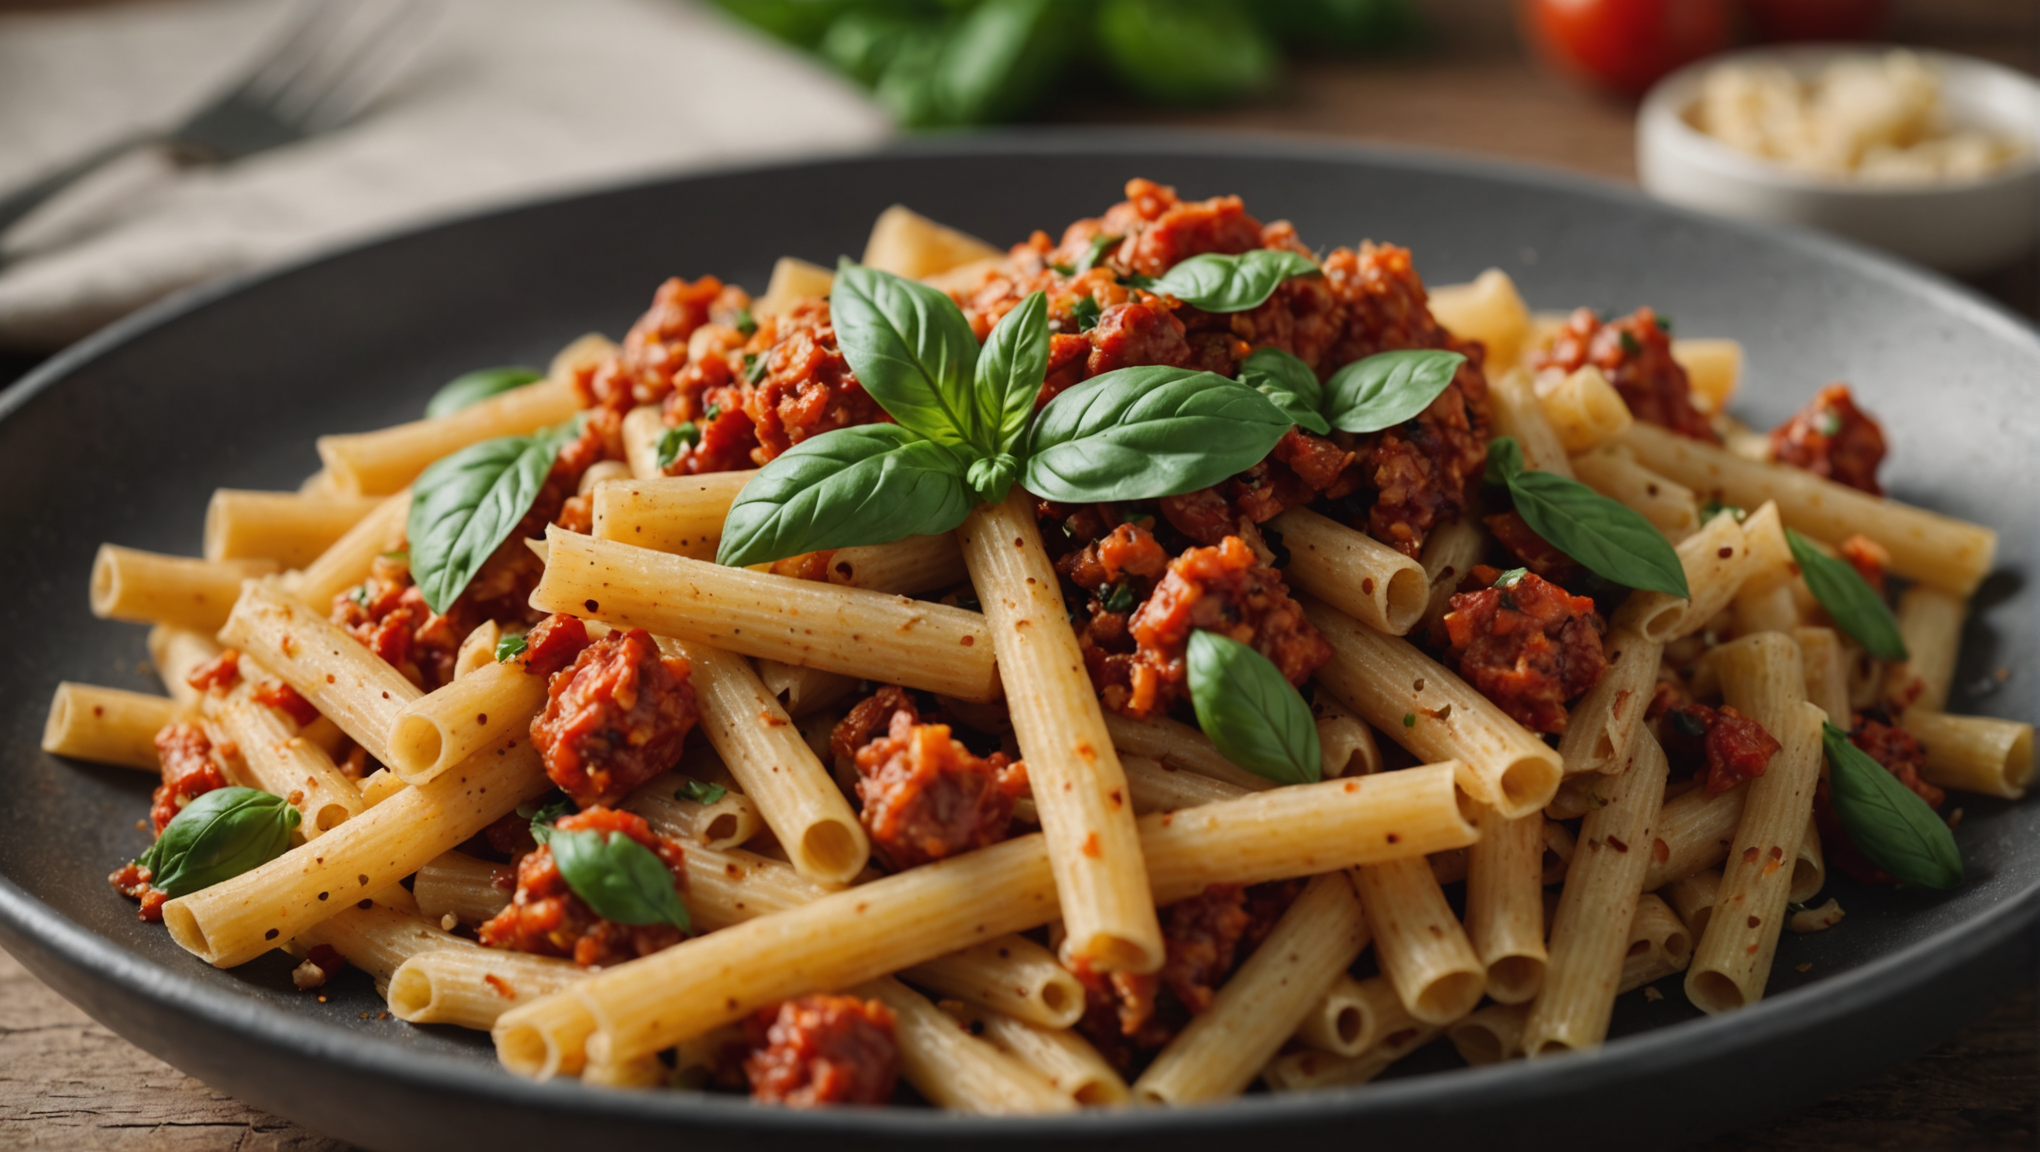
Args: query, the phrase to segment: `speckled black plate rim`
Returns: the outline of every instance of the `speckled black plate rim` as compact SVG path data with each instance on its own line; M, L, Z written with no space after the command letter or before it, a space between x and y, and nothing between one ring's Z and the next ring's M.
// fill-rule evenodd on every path
M1429 1115L1448 1138L1469 1103L1484 1113L1566 1097L1602 1099L1726 1060L1760 1061L1795 1035L1881 1014L1882 1026L1908 1026L1920 1047L1966 1022L1960 1017L1921 1023L1955 992L1967 1013L1979 1010L2030 962L2031 927L2040 920L2040 882L2026 887L1960 926L1742 1011L1624 1037L1591 1051L1293 1096L1266 1095L1189 1109L1091 1112L1061 1118L976 1118L912 1109L793 1111L707 1095L611 1092L570 1082L532 1083L408 1051L211 987L111 945L0 876L0 944L119 1033L131 1021L103 1017L132 995L201 1033L226 1033L289 1061L315 1060L330 1068L336 1085L355 1075L456 1101L600 1122L604 1120L797 1142L820 1137L868 1141L1110 1144L1118 1136L1172 1136L1192 1141L1298 1128L1359 1138L1370 1115ZM116 347L222 300L355 252L392 246L448 224L514 214L605 192L744 173L805 172L892 156L911 158L1071 154L1270 158L1383 165L1535 188L1650 210L1757 242L1791 247L1862 276L1903 285L1964 320L2040 343L2040 328L1961 284L1842 241L1795 230L1719 219L1647 200L1641 193L1554 170L1488 161L1420 148L1366 146L1206 132L1055 129L924 139L817 160L731 167L658 177L440 220L176 294L134 313L52 357L0 396L0 420L78 368ZM1867 1071L1836 1052L1833 1076L1808 1076L1796 1092L1769 1094L1767 1110L1805 1099ZM1720 1109L1701 1100L1688 1131L1699 1137L1729 1121L1707 1123ZM1676 1095L1713 1096L1690 1085Z

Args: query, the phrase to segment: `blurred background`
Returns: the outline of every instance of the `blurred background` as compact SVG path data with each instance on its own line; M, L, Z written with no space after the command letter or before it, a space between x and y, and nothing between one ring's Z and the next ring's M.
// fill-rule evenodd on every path
M1952 272L2014 310L2040 318L2040 159L2040 0L571 0L0 0L0 388L93 331L175 291L397 229L537 196L730 163L877 147L898 136L1007 126L1143 125L1417 147L1538 165L1632 186L1700 208L1836 228ZM329 1149L329 1142L208 1091L101 1030L0 956L0 1144L37 1147ZM2039 1089L2031 990L1935 1053L1796 1117L1722 1139L1718 1147L2031 1147ZM1754 51L1731 72L1715 71L1722 53Z

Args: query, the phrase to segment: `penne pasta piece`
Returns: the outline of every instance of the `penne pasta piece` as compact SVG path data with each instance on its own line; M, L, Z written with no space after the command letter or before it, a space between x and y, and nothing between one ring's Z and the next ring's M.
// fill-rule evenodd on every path
M45 753L157 773L161 768L154 742L156 733L173 720L180 708L170 698L66 681L58 684L52 700L40 747Z
M495 652L505 633L497 621L487 620L474 628L463 640L456 654L455 665L455 679L464 678L483 668L497 663Z
M959 609L873 592L734 569L554 529L548 531L551 560L530 600L535 609L566 611L618 627L641 627L658 636L719 647L725 651L785 661L980 702L1000 698L992 641L983 615Z
M1643 726L1645 714L1654 692L1663 648L1662 642L1650 641L1631 628L1616 627L1603 642L1607 665L1601 679L1574 705L1558 749L1567 777L1616 771L1626 762L1632 739Z
M506 660L491 659L489 663L401 706L391 720L387 739L388 765L410 784L423 783L487 747L493 746L514 734L528 732L532 721L547 702L549 677L531 668L529 651Z
M245 656L239 663L241 682L223 696L208 695L203 704L206 714L239 750L250 785L284 798L303 816L298 831L309 842L366 810L358 784L341 772L325 749L301 735L295 720L255 698L256 685L269 679L264 669Z
M1549 472L1571 479L1574 475L1565 445L1548 418L1528 370L1516 368L1489 380L1489 401L1494 437L1513 436L1521 450L1525 466L1532 470Z
M713 775L703 775L697 764L711 760L719 775L726 772L718 757L698 755L699 749L682 759L681 774L665 773L638 787L620 806L645 818L658 834L699 842L709 848L721 850L740 846L764 829L765 823L752 799L726 784L722 795L710 803L684 798L682 775L710 784L721 784Z
M1450 599L1457 591L1461 580L1481 558L1486 542L1480 525L1469 516L1435 528L1426 539L1423 548L1423 564L1431 585L1422 624L1424 634L1434 637L1442 636L1442 619L1450 610Z
M1695 938L1665 900L1654 894L1645 893L1640 896L1630 926L1617 994L1625 993L1686 969L1690 963Z
M882 977L851 989L851 994L880 1001L893 1010L901 1076L935 1106L963 1112L985 1114L1035 1114L1074 1111L1078 1105L1072 1096L1057 1089L1034 1069L967 1031L923 996L890 977Z
M1646 640L1663 644L1698 631L1730 603L1748 572L1751 553L1743 531L1732 513L1723 510L1675 547L1685 575L1691 598L1683 598L1657 591L1639 591L1631 595L1610 621L1616 628L1631 628Z
M1334 656L1316 673L1318 684L1367 721L1425 761L1460 760L1468 772L1461 784L1472 797L1514 818L1540 809L1550 802L1562 775L1560 756L1458 677L1403 640L1381 634L1305 595L1298 598L1307 616L1329 642Z
M1439 286L1428 289L1428 306L1434 318L1452 334L1463 339L1479 341L1485 348L1485 362L1491 371L1517 364L1529 330L1529 311L1513 282L1502 270L1490 267L1469 283Z
M1570 830L1564 825L1547 817L1542 829L1544 851L1541 861L1543 865L1542 881L1547 886L1562 882L1576 853L1577 843Z
M1689 388L1696 401L1704 398L1703 410L1714 413L1724 412L1736 389L1741 371L1743 354L1740 342L1732 339L1706 338L1677 338L1670 343L1673 359L1687 372Z
M1797 646L1786 635L1766 633L1739 639L1717 650L1725 701L1763 726L1781 745L1764 774L1749 782L1743 814L1726 862L1714 912L1698 945L1684 985L1690 1002L1710 1014L1733 1010L1762 998L1794 876L1789 857L1805 832L1823 759L1820 710L1804 700L1804 675Z
M1182 770L1223 782L1243 791L1262 791L1275 787L1274 782L1237 766L1223 756L1199 730L1186 724L1160 716L1137 719L1108 711L1103 714L1104 723L1115 748L1124 755L1136 756L1159 762L1167 768Z
M202 554L207 561L265 559L287 568L300 568L314 561L382 502L375 497L307 495L303 493L216 489L206 510Z
M288 590L320 614L328 613L334 599L365 580L376 557L403 547L410 505L408 487L382 499L377 506L296 575Z
M1867 494L1796 468L1744 459L1723 448L1678 435L1653 425L1638 423L1620 438L1644 465L1722 503L1752 508L1774 500L1784 523L1834 546L1859 533L1882 545L1891 556L1890 572L1967 596L1991 569L1998 537L1995 530Z
M1748 788L1744 783L1710 798L1704 788L1694 788L1664 803L1642 889L1650 892L1681 878L1720 864L1726 857L1742 818Z
M790 716L801 718L820 712L856 692L861 682L857 677L760 658L752 660L766 691L778 700Z
M1597 366L1586 365L1564 377L1538 384L1536 390L1548 422L1568 453L1578 454L1589 450L1626 430L1635 421L1627 404Z
M386 995L394 973L412 956L451 950L482 952L481 946L443 930L410 911L384 902L400 893L401 889L348 905L298 934L294 943L306 949L321 944L332 947L350 964L371 976L379 994Z
M660 637L661 653L687 659L700 717L700 729L802 875L826 884L847 884L863 870L872 852L867 834L836 783L773 696L767 692L747 660L716 648Z
M107 544L101 546L92 565L90 607L95 617L178 627L209 633L224 624L245 580L273 574L279 569L275 561L258 559L212 561L165 555Z
M1423 566L1403 553L1362 533L1305 508L1289 510L1271 521L1291 556L1283 577L1291 585L1313 595L1376 630L1395 635L1405 634L1421 620L1429 599L1430 583Z
M461 924L476 925L493 917L509 904L514 888L515 868L508 864L499 864L477 858L458 851L448 851L421 865L415 876L412 892L421 916L436 924L450 914Z
M1534 1004L1522 1032L1522 1050L1531 1058L1595 1047L1605 1041L1649 857L1645 847L1653 842L1669 765L1657 741L1647 733L1638 734L1628 769L1609 783L1606 804L1586 814L1551 929L1550 954L1544 988Z
M1343 1056L1356 1056L1376 1046L1384 1037L1421 1024L1407 1012L1388 977L1376 975L1360 981L1343 974L1336 979L1298 1026L1295 1038L1306 1047Z
M728 511L743 487L757 474L756 469L672 477L655 476L597 484L592 494L592 537L702 560L714 559Z
M200 705L201 693L189 683L189 677L195 669L219 656L222 650L209 634L159 625L150 630L146 643L151 662L162 681L171 700L181 708L194 709Z
M904 872L692 940L605 971L567 996L541 1001L507 1014L494 1031L499 1058L515 1073L540 1077L573 1072L586 1056L611 1062L670 1046L768 1004L821 987L841 987L953 952L980 940L1041 925L1059 914L1044 838L1030 835ZM1447 763L1360 778L1285 787L1183 812L1142 817L1140 828L1155 904L1165 906L1201 892L1212 883L1255 883L1463 846L1476 835L1460 814L1453 778L1459 766ZM710 872L695 873L693 851L688 853L690 906L704 922L704 890L720 884Z
M1058 962L1053 952L1023 936L1008 935L912 966L901 973L902 978L924 989L1030 1026L1045 1029L1068 1029L1082 1017L1086 994L1080 982Z
M1481 805L1476 818L1481 837L1469 848L1464 926L1469 940L1484 969L1486 995L1503 1004L1523 1003L1536 997L1543 983L1547 959L1542 908L1543 815L1539 811L1512 820L1501 817L1494 809Z
M1591 489L1636 511L1677 544L1699 528L1699 503L1693 491L1639 465L1627 447L1604 443L1571 459L1576 477Z
M949 1000L938 1005L970 1033L1039 1074L1050 1086L1070 1097L1079 1106L1098 1107L1125 1104L1131 1097L1125 1080L1087 1041L1070 1029L1043 1028L990 1009Z
M514 746L489 750L422 786L410 787L325 834L255 869L164 904L164 921L176 943L216 967L233 967L253 959L363 897L382 891L551 787L528 740L518 740Z
M1795 852L1792 883L1788 893L1788 903L1801 904L1809 902L1824 886L1826 873L1824 855L1816 821L1810 815Z
M970 578L954 533L936 535L911 537L888 544L837 549L830 553L826 568L828 583L911 596L957 585Z
M1916 708L1933 713L1945 709L1955 673L1956 660L1968 605L1966 598L1919 583L1900 594L1895 620L1907 651L1907 658L1890 666L1884 678L1883 694L1896 710Z
M2033 725L1991 717L1950 715L1916 708L1908 708L1900 717L1901 726L1921 742L1925 758L1922 775L1936 786L2015 800L2022 797L2031 783L2034 766Z
M235 647L284 681L378 760L390 764L389 744L393 728L404 707L423 695L417 687L346 632L271 583L247 583L219 635L222 642Z
M1006 252L984 241L935 222L896 203L881 213L873 225L862 259L863 265L913 280L942 273L973 262L1003 257Z
M1055 881L1064 927L1063 958L1109 972L1154 972L1163 964L1164 948L1123 770L1076 637L1065 625L1068 618L1057 575L1043 547L1034 512L1034 498L1016 488L1002 504L977 507L956 532L997 655L1015 735L1024 758Z
M1349 967L1368 943L1368 922L1351 881L1341 872L1316 876L1260 944L1218 992L1214 1000L1171 1040L1132 1086L1134 1099L1151 1104L1186 1104L1231 1098L1245 1091L1324 994L1325 987Z
M753 301L751 308L754 316L761 318L783 314L799 299L828 296L833 284L833 273L828 269L793 257L780 257L775 264L765 293Z
M620 431L630 479L651 480L665 475L658 461L659 445L667 430L663 420L662 405L648 404L635 407L624 415Z
M1327 778L1349 775L1365 775L1383 770L1383 760L1372 729L1353 712L1326 692L1312 691L1312 710L1321 745L1322 775Z
M1486 971L1425 860L1405 857L1363 867L1355 876L1380 969L1391 981L1406 1010L1418 1020L1441 1027L1466 1014L1479 1002L1485 990Z
M486 1031L508 1009L564 990L587 977L588 972L569 960L492 948L472 947L426 952L405 959L390 975L385 993L392 1015L412 1024L447 1024Z
M1830 720L1845 728L1851 712L1842 646L1835 631L1829 627L1793 627L1789 633L1801 651L1807 699L1823 710Z
M370 808L409 787L402 779L386 768L378 770L360 781L360 786L364 808Z
M1477 1066L1498 1063L1523 1056L1522 1035L1531 1010L1530 1003L1498 1004L1478 1009L1445 1029L1445 1035L1467 1064Z
M574 341L555 358L552 373L545 379L492 397L442 417L424 419L366 433L320 436L315 443L327 473L340 493L385 496L406 487L433 462L476 443L498 437L528 434L571 418L582 407L571 377L576 367L599 361L615 348L608 340L590 335Z
M1705 927L1713 912L1722 877L1721 868L1709 868L1680 878L1667 884L1660 890L1663 898L1671 905L1675 913L1688 928L1690 945L1704 935Z
M1305 1091L1366 1083L1378 1076L1395 1062L1435 1040L1444 1031L1440 1026L1418 1023L1385 1036L1376 1046L1361 1054L1349 1057L1307 1050L1276 1057L1261 1073L1262 1081L1274 1092Z
M1173 768L1158 761L1124 754L1121 761L1128 785L1132 805L1137 815L1183 810L1247 794L1247 790L1195 772Z

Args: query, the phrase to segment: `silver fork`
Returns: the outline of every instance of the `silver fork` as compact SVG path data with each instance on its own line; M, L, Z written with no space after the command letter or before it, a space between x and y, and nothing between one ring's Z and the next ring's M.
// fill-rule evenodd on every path
M222 164L337 127L361 111L399 69L420 37L405 38L429 16L428 5L416 0L377 4L354 0L304 0L280 36L264 50L257 65L215 99L172 128L135 131L0 198L0 235L57 193L103 165L141 146L163 146L180 165Z

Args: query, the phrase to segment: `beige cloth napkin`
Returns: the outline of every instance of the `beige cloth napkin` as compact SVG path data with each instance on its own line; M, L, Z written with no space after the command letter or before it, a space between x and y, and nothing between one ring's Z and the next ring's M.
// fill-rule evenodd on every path
M340 130L222 167L177 170L156 154L138 155L48 204L8 234L0 282L0 346L52 349L173 290L401 226L499 204L691 167L870 146L886 136L887 120L860 94L824 71L689 0L438 0L435 17L411 64L363 115ZM157 0L153 2L0 17L0 189L7 189L140 125L176 121L245 68L290 14L277 0Z

